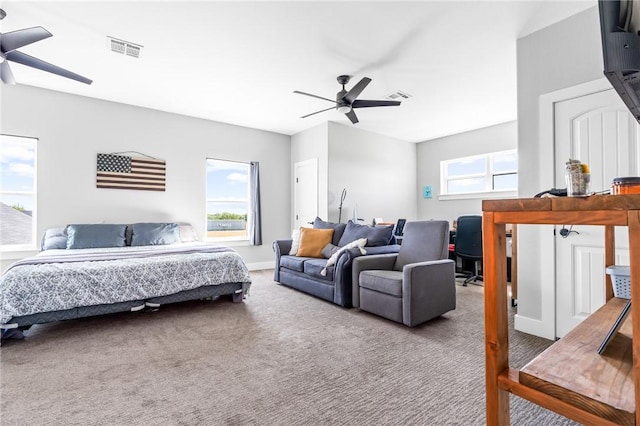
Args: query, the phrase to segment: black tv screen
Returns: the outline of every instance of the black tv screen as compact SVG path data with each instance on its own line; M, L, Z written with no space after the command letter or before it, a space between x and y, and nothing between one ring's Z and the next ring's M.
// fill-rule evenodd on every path
M636 119L640 124L640 37L639 33L640 27L640 3L632 0L598 0L604 64L604 73L618 94Z

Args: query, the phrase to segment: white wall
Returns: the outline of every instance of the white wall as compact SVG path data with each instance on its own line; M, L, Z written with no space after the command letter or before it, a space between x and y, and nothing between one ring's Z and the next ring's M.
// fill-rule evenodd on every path
M602 78L603 67L598 10L594 7L518 40L517 44L518 118L519 190L520 197L530 197L552 186L554 177L540 171L554 161L552 155L540 157L540 134L539 103L540 95ZM549 234L552 230L539 226L520 226L518 237L518 255L520 260L518 271L518 317L515 326L523 331L535 333L536 322L549 320L541 317L542 303L540 271L555 266L542 261L543 255L549 248L540 244L542 233Z
M330 122L329 129L328 217L330 221L338 221L340 197L344 187L348 192L342 209L342 223L353 217L353 209L357 205L358 217L363 218L365 224L371 224L374 217L381 217L386 221L395 222L399 217L414 221L417 216L416 203L416 143L409 142L361 130L355 125L346 125Z
M39 138L37 168L38 187L37 208L37 231L39 236L46 228L73 223L130 223L144 221L180 221L194 224L201 239L205 234L205 190L206 158L211 157L243 162L260 161L262 198L263 246L235 246L247 263L266 266L273 265L272 241L290 233L290 180L291 145L289 136L173 114L31 87L4 85L2 89L0 120L2 132ZM166 160L166 192L96 188L96 153L136 151Z
M466 214L482 214L482 199L439 200L440 190L440 161L513 149L517 149L517 122L513 121L489 127L423 142L417 145L417 153L418 211L418 218L422 220L433 219L440 219L447 220L451 223L460 216ZM424 185L430 185L432 189L432 198L424 199L421 192Z
M294 214L294 202L293 198L294 190L294 164L298 162L304 161L315 158L318 159L318 216L326 220L328 213L327 207L328 187L328 164L329 160L328 149L328 123L324 123L294 135L291 138L291 169L290 190L292 195L290 212L291 222L291 227L295 225Z

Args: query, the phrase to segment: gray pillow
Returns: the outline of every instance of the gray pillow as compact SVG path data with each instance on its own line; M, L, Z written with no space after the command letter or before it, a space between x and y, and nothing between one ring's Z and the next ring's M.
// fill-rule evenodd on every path
M358 239L366 238L367 242L366 246L371 247L388 245L391 241L393 230L393 226L376 226L374 227L366 225L359 225L350 220L349 220L343 233L338 245L342 247L347 244Z
M331 257L334 253L340 249L341 248L331 243L329 244L328 244L322 249L321 253L322 257L326 258L327 259Z
M131 225L132 235L131 246L157 245L162 245L173 244L179 242L179 225L176 223L138 223Z
M68 237L66 227L60 228L51 228L47 229L43 235L41 242L41 250L62 249L67 249L67 241Z
M316 229L333 229L334 231L332 239L332 244L337 246L346 228L346 224L329 222L324 221L320 218L316 217L313 223L313 227Z
M112 224L72 224L67 227L67 240L66 249L96 248L111 247L121 247L125 246L125 231L126 225Z

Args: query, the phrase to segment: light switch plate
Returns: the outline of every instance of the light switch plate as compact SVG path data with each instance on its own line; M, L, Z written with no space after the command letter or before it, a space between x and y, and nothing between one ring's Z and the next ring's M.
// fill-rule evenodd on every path
M428 185L423 187L423 197L426 198L432 198L432 186Z

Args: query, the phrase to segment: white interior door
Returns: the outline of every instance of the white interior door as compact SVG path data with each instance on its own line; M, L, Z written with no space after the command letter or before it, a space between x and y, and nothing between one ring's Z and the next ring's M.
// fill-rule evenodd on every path
M638 125L614 91L608 90L555 103L554 111L555 133L555 187L565 188L565 164L568 159L576 159L589 165L591 176L591 190L598 192L609 188L614 177L638 176L638 157L640 152L638 140ZM556 336L560 338L605 303L605 290L604 229L598 226L576 226L565 224L566 230L573 231L563 236L559 232L563 226L556 226L556 263ZM616 228L616 263L629 265L627 228Z
M318 160L316 158L295 163L294 168L294 225L296 229L300 227L307 226L318 216Z

